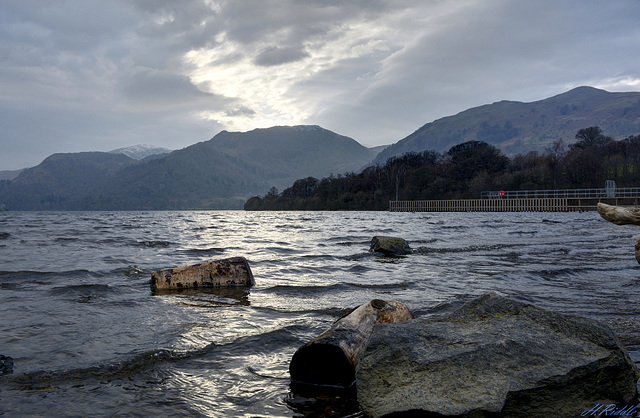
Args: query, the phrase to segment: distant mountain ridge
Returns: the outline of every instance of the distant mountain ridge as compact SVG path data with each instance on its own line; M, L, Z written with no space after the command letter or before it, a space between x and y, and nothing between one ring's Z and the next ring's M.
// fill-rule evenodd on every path
M401 155L407 152L429 150L444 152L453 146L471 140L478 140L486 142L499 148L508 155L524 154L530 151L542 151L555 140L562 139L568 144L574 142L576 132L580 129L592 126L599 126L605 135L620 139L640 133L640 92L613 93L591 87L578 87L567 92L545 99L528 103L513 101L502 101L469 109L452 116L445 117L426 124L408 136L385 149L376 157L375 162L382 164L390 157Z
M7 176L0 179L0 202L9 210L162 210L195 209L239 209L249 197L265 193L272 187L285 190L297 180L310 177L320 178L352 171L357 173L367 165L386 162L388 158L412 151L433 150L443 152L455 145L468 141L485 141L511 155L535 150L540 151L557 139L573 142L577 130L591 126L599 126L604 134L619 139L640 133L640 93L612 93L588 87L581 87L550 98L530 103L503 101L466 110L458 114L428 123L397 143L384 147L366 148L353 139L314 125L280 126L243 132L222 131L209 140L167 154L165 149L142 145L115 150L110 153L92 152L53 154L37 166L17 172L2 172Z
M24 170L12 181L0 181L0 201L10 210L94 210L233 209L241 208L247 197L266 192L272 186L283 188L299 177L314 176L321 177L334 173L360 169L375 157L375 152L346 137L316 126L303 126L285 127L281 126L241 133L223 131L209 140L163 155L148 156L138 161L120 150L114 153L93 152L54 154L35 167ZM143 151L148 151L150 147L143 147Z
M21 169L17 170L4 170L0 171L0 181L5 180L12 180L16 178L24 169Z

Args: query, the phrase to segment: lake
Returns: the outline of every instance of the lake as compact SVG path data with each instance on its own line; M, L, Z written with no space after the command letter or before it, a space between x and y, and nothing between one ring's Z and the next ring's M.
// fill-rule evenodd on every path
M179 212L6 212L0 213L0 354L14 358L13 372L0 375L0 415L129 416L231 416L240 417L361 416L357 404L350 393L299 391L291 386L287 365L296 349L326 329L346 311L374 298L403 301L417 317L447 311L478 295L491 291L556 311L603 320L617 333L635 361L640 362L640 266L634 258L634 244L640 228L609 224L596 213L439 213L191 211ZM150 275L155 270L234 256L247 257L257 284L251 288L225 288L157 294L150 289ZM415 254L400 258L387 258L368 253L371 238L376 235L398 236L408 240Z

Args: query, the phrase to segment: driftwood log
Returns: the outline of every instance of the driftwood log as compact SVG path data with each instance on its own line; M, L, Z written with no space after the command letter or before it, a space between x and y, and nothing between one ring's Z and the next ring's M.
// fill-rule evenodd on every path
M622 207L610 205L598 202L597 209L602 218L617 225L640 225L640 207ZM638 263L640 263L640 235L635 242L635 257Z
M598 203L597 208L600 215L606 220L618 225L625 225L629 224L634 225L640 225L640 207L623 207L610 205L602 203Z
M234 257L232 258L224 259L206 262L199 264L174 268L163 269L152 273L151 282L152 287L156 290L165 290L174 289L178 290L189 289L193 289L201 287L210 287L236 285L249 287L255 284L253 275L247 260L243 257Z
M375 324L380 323L393 323L412 319L413 315L403 303L399 302L376 299L360 306L350 313L337 321L327 330L314 339L298 349L292 358L289 369L293 382L300 383L346 387L351 386L355 381L355 369L368 343Z

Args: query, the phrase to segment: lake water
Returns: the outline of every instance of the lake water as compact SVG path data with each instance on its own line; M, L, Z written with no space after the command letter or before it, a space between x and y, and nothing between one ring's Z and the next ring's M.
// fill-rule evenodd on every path
M452 309L472 297L491 291L553 310L598 319L612 326L636 362L640 361L640 267L633 256L634 244L640 228L614 225L601 219L597 213L443 213L194 211L190 212L0 212L0 354L14 358L13 372L0 375L0 415L95 416L360 416L356 401L345 393L301 393L290 386L288 363L297 348L329 327L342 313L374 298L402 301L418 316ZM257 283L252 289L230 288L154 295L150 288L150 275L155 270L241 255L248 259ZM377 234L407 238L416 253L402 258L385 258L368 253L370 239Z

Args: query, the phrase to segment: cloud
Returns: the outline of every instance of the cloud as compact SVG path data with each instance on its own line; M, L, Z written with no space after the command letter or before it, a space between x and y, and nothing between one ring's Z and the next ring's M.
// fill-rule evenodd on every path
M589 0L541 1L481 0L444 1L440 0L233 0L72 0L37 3L19 0L0 2L0 122L2 127L0 169L14 169L36 164L54 151L108 150L143 142L177 149L211 137L219 130L246 130L277 125L317 124L371 145L395 142L427 122L482 104L504 99L526 101L542 99L580 85L590 85L615 91L640 90L640 57L635 54L640 33L635 17L640 15L640 3L634 0L612 0L605 3Z
M161 107L166 108L175 108L184 106L193 107L197 103L200 107L209 104L221 105L225 102L224 98L199 90L186 76L166 73L151 69L143 69L134 73L128 74L121 82L123 96L132 101L137 105L141 104L155 108Z
M266 67L279 65L298 61L309 56L309 55L303 48L297 47L281 48L277 46L271 46L263 49L259 53L254 59L254 63L259 66L264 66Z

